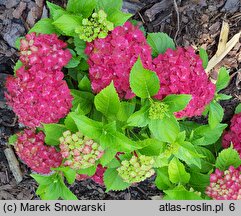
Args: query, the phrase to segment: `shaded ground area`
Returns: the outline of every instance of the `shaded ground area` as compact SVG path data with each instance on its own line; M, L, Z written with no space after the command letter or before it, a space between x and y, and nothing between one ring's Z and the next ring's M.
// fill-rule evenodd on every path
M134 18L143 22L145 27L148 32L156 32L161 31L165 32L173 38L178 46L187 46L191 45L196 48L202 47L206 49L210 58L216 53L221 27L223 20L227 21L230 26L230 38L235 34L241 30L241 4L239 0L178 0L174 1L170 0L124 0L123 10L127 11L134 14ZM4 89L4 81L8 75L12 75L15 62L17 61L18 54L14 46L14 42L16 38L25 34L38 19L47 16L47 11L44 0L0 0L0 199L39 199L35 194L37 186L35 182L29 175L31 172L24 164L20 163L20 167L22 171L24 179L21 183L17 185L8 164L4 154L8 137L12 134L19 130L17 119L13 112L6 106L3 93ZM96 184L91 180L76 182L69 188L81 199L150 199L154 196L161 196L161 192L154 186L152 178L121 192L112 192L106 193L104 188ZM228 122L232 116L235 108L241 99L241 87L240 83L241 79L241 43L238 43L235 47L215 69L212 76L215 76L217 70L222 66L229 68L232 79L229 86L223 91L227 94L231 94L233 98L222 103L225 110L224 122ZM62 6L66 5L66 0L49 0Z

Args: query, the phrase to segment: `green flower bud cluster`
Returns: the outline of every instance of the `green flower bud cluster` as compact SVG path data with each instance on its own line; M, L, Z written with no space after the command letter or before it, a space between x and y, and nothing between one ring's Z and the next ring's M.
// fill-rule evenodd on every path
M152 105L151 106L149 110L149 118L154 120L159 119L163 119L164 116L167 111L168 113L168 107L170 107L166 104L161 102L154 102L150 104Z
M73 134L68 130L63 133L63 136L59 139L60 141L60 148L62 156L65 160L64 165L76 170L80 169L84 169L93 166L98 159L102 156L104 152L100 145L92 140L92 139L86 137L80 132L75 133Z
M75 30L76 33L79 34L79 38L85 41L90 42L97 38L105 38L108 34L108 32L114 29L114 24L111 22L107 20L107 14L102 10L101 10L96 13L96 12L92 14L91 18L82 20L82 26L77 27Z
M125 160L121 162L121 165L117 170L119 174L119 175L125 182L130 183L135 183L143 181L147 178L151 177L155 172L153 168L154 160L152 157L142 155L138 157L134 156L128 161L129 160Z

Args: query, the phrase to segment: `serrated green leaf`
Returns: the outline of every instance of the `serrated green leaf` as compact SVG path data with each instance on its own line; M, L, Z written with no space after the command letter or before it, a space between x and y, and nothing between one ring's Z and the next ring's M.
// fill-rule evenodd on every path
M218 76L216 84L216 92L217 92L227 87L229 83L230 79L229 73L228 72L226 68L222 67L222 69L221 67L218 73Z
M97 3L97 10L103 9L104 11L108 11L112 9L119 9L119 11L122 7L122 0L98 0Z
M79 14L83 15L83 17L87 18L91 15L93 11L96 6L97 2L97 0L87 0L89 1L83 0L68 0L67 7L67 11L75 14Z
M232 98L232 96L230 95L222 94L218 94L217 96L217 100L228 100Z
M59 145L60 143L59 138L63 136L63 131L64 133L67 129L64 125L58 124L43 124L44 128L45 138L45 143L49 145Z
M93 105L94 97L94 95L92 93L88 92L80 91L73 89L71 89L71 94L74 98L74 100L72 102L72 109L75 110L79 105L82 111L83 109L84 114L88 114L91 110Z
M139 151L142 155L151 156L157 156L164 151L164 147L165 147L164 143L160 141L155 139L150 138L148 139L147 139L140 141L137 142L137 145L143 146Z
M63 172L64 175L67 180L67 181L69 184L73 184L75 180L76 176L76 171L72 169L69 167L63 167L62 166L55 168L50 168L53 170L59 171Z
M202 200L202 198L194 192L187 191L183 185L180 185L173 189L169 190L164 190L164 192L166 195L164 198L164 200Z
M162 119L154 120L150 120L149 127L150 130L155 138L163 142L166 142L171 143L175 141L180 131L180 128L178 122L174 116L166 116Z
M86 43L86 42L82 40L77 36L73 38L75 39L74 40L75 50L79 56L80 56L85 59L87 59L87 57L85 53Z
M210 104L209 110L208 121L209 124L212 130L213 129L222 121L224 115L224 111L221 105L218 103L214 101L213 100Z
M111 148L111 145L110 148L105 149L103 156L100 158L100 162L103 167L105 167L108 163L112 162L111 161L115 156L117 152L117 151Z
M120 103L119 98L114 86L113 82L111 82L111 84L105 88L99 93L95 96L94 102L96 109L102 113L107 117L111 116L115 116L118 112L120 107Z
M148 103L143 106L142 106L140 110L134 113L128 118L127 122L129 126L145 127L148 124L149 120L148 115L149 117L149 109L150 105Z
M184 165L175 157L170 161L170 162L168 166L168 170L169 178L171 182L177 184L179 183L184 184L188 183L190 178L190 174L186 172Z
M74 121L70 115L67 115L64 122L66 128L72 132L76 133L78 130L78 129Z
M204 137L204 142L202 143L197 144L199 145L203 145L203 146L212 144L216 142L220 137L222 135L223 131L227 126L227 124L220 124L213 128L213 129L208 125L204 125L199 127L194 130L194 135L193 140L199 139L203 137Z
M216 160L216 167L223 171L228 169L230 165L231 166L234 166L236 168L240 166L241 164L241 160L239 154L236 150L231 147L228 148L223 150L222 150L219 154Z
M50 19L51 17L54 21L55 20L57 19L65 13L67 12L61 7L48 1L46 2L47 4L48 9L49 7L50 15Z
M62 187L60 188L62 189L60 197L64 199L65 200L78 200L78 199L69 189L65 184L61 182Z
M118 112L117 114L117 118L119 121L126 122L133 113L135 109L135 105L134 103L126 102L125 101L120 103L120 107Z
M162 33L158 32L159 33L148 33L147 40L147 41L152 48L152 54L155 58L158 54L163 53L165 53L168 48L170 48L174 50L177 48L175 48L175 44L174 42L166 33Z
M168 105L169 112L174 113L172 112L177 112L184 109L188 104L192 98L192 96L187 94L181 94L177 95L175 94L171 94L173 95L169 95L164 98L162 102L163 102Z
M114 10L110 10L112 11L108 13L108 21L112 22L112 24L113 22L115 26L122 26L131 16L132 18L132 14L122 12L121 10L117 9L112 9Z
M201 48L200 47L199 54L199 55L202 60L202 65L205 70L208 64L208 55L205 49Z
M28 33L34 32L38 33L47 34L54 34L52 33L58 34L58 32L54 25L53 24L53 20L48 18L44 18L44 19L39 20L30 30Z
M80 56L74 57L76 56L72 56L72 57L68 63L65 67L66 68L74 68L78 66L80 62L81 57Z
M160 87L160 82L158 77L155 72L145 69L144 68L141 61L140 57L138 57L138 59L132 68L130 74L130 86L132 90L138 97L143 98L149 98L154 95L159 91Z
M241 103L236 107L235 112L235 114L237 114L241 112Z
M38 174L31 174L30 176L35 179L38 184L43 185L47 185L52 184L53 181L55 177L55 174L49 176Z
M79 174L84 174L89 176L93 176L95 174L97 167L98 166L93 166L89 167L85 169L81 169L76 172Z
M191 172L191 177L189 183L191 187L197 191L204 193L207 187L210 183L210 175L208 174L204 174L196 172Z
M156 171L157 177L156 175L155 183L156 187L160 190L166 190L172 187L172 184L169 179L168 171L168 167L166 166L164 167L158 168Z
M116 191L124 190L130 186L130 184L123 181L123 180L118 174L117 170L114 168L110 168L106 170L104 174L104 181L106 188L106 192L107 192L111 190Z
M94 139L98 140L100 137L102 133L103 124L100 122L95 121L83 115L79 115L73 112L72 111L69 115L71 116L77 126L79 130L80 131L86 136L91 138Z
M84 76L80 81L78 85L78 88L82 91L92 92L91 91L91 85L90 81L87 76Z
M82 17L80 16L68 14L64 14L55 21L52 24L57 28L62 31L63 34L67 36L75 36L75 28L80 26L81 24L82 26Z
M10 145L14 145L16 143L17 139L18 138L16 134L13 135L8 138L8 142Z

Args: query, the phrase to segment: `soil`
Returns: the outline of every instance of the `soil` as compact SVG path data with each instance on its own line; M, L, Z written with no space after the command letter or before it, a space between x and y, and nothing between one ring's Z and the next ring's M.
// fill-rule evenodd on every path
M241 5L240 0L178 0L174 1L166 0L124 0L123 10L134 14L134 18L142 22L148 32L157 32L161 31L166 33L173 38L178 46L192 46L196 48L202 47L206 49L210 58L216 53L222 22L227 21L230 26L230 38L241 30ZM18 58L18 53L14 46L14 41L17 37L25 35L34 23L42 17L47 17L47 11L44 0L0 0L0 199L39 199L35 193L37 186L36 182L28 175L32 172L20 160L20 167L23 174L23 181L18 184L16 183L4 154L4 150L7 146L8 137L18 131L22 127L18 123L15 115L6 104L4 98L4 82L7 76L13 74L14 65ZM132 199L134 200L161 199L161 192L153 185L154 177L121 192L111 192L105 193L105 188L89 180L74 183L70 188L76 195L80 199ZM238 43L235 47L214 69L211 76L215 77L219 68L223 65L229 69L232 78L228 87L222 92L233 96L233 98L221 103L225 110L225 115L223 121L228 123L233 115L235 108L241 99L241 43ZM67 0L49 0L61 6L66 6Z

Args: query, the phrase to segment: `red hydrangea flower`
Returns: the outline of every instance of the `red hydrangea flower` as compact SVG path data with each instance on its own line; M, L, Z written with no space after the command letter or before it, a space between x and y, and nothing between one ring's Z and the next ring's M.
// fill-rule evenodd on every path
M99 164L97 167L96 171L94 175L90 177L90 176L82 174L77 174L76 179L77 180L79 181L88 179L90 178L97 183L101 185L104 185L104 183L103 179L104 173L106 169L107 168L101 167L103 166Z
M188 105L185 109L181 111L176 113L176 117L180 118L183 117L189 117L201 115L204 110L206 105L210 103L214 96L215 90L215 86L208 78L202 65L202 61L198 55L196 55L194 50L192 47L184 48L179 47L177 50L168 49L164 54L161 54L153 60L153 69L157 74L159 78L161 87L158 94L154 97L161 100L166 96L170 94L188 94L192 95L192 98Z
M235 150L236 149L239 153L241 159L241 113L237 113L239 114L235 114L231 120L230 130L229 131L225 131L223 135L222 144L224 148L228 148L232 143Z
M64 75L61 71L55 71L55 74L52 74L45 71L45 69L37 69L33 66L29 70L25 70L22 66L17 72L17 76L8 78L6 83L6 87L8 91L5 95L8 102L9 106L11 106L19 118L19 122L23 123L24 125L32 128L41 126L41 123L56 123L67 114L72 106L72 97L69 89L67 85L66 81L62 80Z
M241 200L241 174L239 170L234 168L233 166L230 166L229 169L223 172L218 169L216 169L214 173L210 175L210 184L206 189L206 194L210 197L215 200Z
M106 38L102 39L97 39L90 43L87 43L87 46L85 52L89 57L88 61L90 78L93 91L97 93L110 84L113 79L114 85L121 99L122 98L129 99L135 96L133 92L131 91L129 83L129 75L132 67L140 55L142 62L146 68L150 68L152 59L151 58L151 48L147 43L144 35L140 29L129 22L126 22L123 26L119 26L114 29Z
M34 64L34 66L40 68L38 69L44 68L49 69L50 72L54 72L56 70L61 70L63 66L67 65L67 64L71 58L71 54L69 50L64 50L67 46L68 45L64 42L58 39L57 35L53 34L41 34L37 35L34 33L29 33L31 34L27 34L25 38L20 40L20 55L21 53L20 59L23 64L28 67L32 67Z
M44 145L44 140L45 136L43 132L40 132L36 134L33 130L25 129L23 133L19 133L18 136L17 141L15 145L16 152L17 154L24 163L28 165L31 169L38 173L43 174L47 174L51 172L50 168L53 167L58 167L60 166L62 161L62 157L60 153L56 151L56 149L52 146L48 146Z

